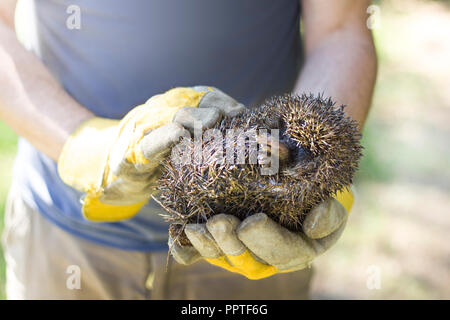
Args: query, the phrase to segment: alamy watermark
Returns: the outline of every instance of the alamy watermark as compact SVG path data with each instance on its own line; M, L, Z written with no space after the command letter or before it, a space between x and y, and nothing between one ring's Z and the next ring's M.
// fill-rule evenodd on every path
M66 273L70 275L66 278L66 288L70 290L80 290L81 288L81 268L77 265L69 265L66 270Z
M379 6L377 5L371 5L367 8L366 12L370 15L366 21L367 28L371 30L380 28L381 20L381 10Z
M368 275L366 281L366 287L370 290L380 290L381 288L381 269L379 266L375 265L370 265L366 270L366 274Z
M66 18L66 27L70 30L80 30L81 28L81 8L77 5L69 5L66 10L66 13L70 15Z
M232 165L248 164L259 165L261 175L273 175L278 173L280 160L279 158L280 152L279 129L273 129L269 130L265 129L228 129L223 133L217 129L209 129L202 131L201 126L194 125L194 136L193 140L190 136L184 136L183 139L190 139L189 143L185 141L179 144L172 149L171 162L177 166L191 164L214 163Z

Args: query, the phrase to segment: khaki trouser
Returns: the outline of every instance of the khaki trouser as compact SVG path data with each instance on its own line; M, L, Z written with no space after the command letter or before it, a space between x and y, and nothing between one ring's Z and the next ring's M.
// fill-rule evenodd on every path
M301 299L306 298L311 276L311 270L276 275L262 280L249 280L239 275L231 273L202 261L189 266L182 266L170 259L166 270L167 253L150 253L120 250L100 245L85 240L68 233L46 220L42 215L31 208L23 201L18 190L13 186L9 194L6 211L3 241L6 263L6 290L8 299Z

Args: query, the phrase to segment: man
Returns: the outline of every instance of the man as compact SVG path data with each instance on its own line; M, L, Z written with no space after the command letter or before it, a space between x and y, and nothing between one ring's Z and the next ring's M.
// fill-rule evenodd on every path
M239 1L141 1L99 0L95 1L19 0L16 9L16 36L13 24L14 0L7 0L0 4L0 119L8 124L21 136L6 213L4 243L7 266L7 296L12 299L61 298L73 299L216 298L306 298L311 271L306 264L285 272L275 265L261 264L271 272L255 275L244 266L240 273L259 280L249 280L240 275L201 261L185 267L170 260L166 271L167 226L158 215L162 210L152 201L145 201L142 195L151 188L158 171L156 163L184 133L188 116L179 116L178 107L201 107L203 96L209 94L209 88L194 85L211 85L221 98L222 109L210 104L204 105L207 115L191 114L195 118L216 121L219 116L233 116L228 107L239 109L238 101L246 105L255 105L267 97L284 92L321 92L347 106L346 111L362 127L368 111L376 74L376 59L371 33L366 27L368 0ZM127 132L128 124L144 123L153 117L132 108L173 87L186 87L188 99L175 108L160 127L145 128L136 141L122 134L115 141L105 128ZM87 180L98 178L100 171L104 179L94 193ZM160 97L147 103L165 112ZM205 260L211 262L200 246L195 247ZM144 185L135 178L146 173ZM304 40L300 39L300 20L303 24ZM176 101L179 92L169 97L167 101ZM123 167L129 168L133 174L123 174ZM176 261L189 263L179 255ZM113 150L105 151L105 146L114 146ZM130 147L136 157L129 155Z

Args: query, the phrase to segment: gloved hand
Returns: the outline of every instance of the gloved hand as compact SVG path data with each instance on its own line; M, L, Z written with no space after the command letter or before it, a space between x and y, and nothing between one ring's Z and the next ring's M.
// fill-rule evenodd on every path
M199 86L188 88L174 88L163 94L154 96L144 104L133 109L120 121L96 117L84 122L70 137L65 144L58 162L58 173L65 183L85 193L82 212L87 219L95 221L114 221L132 218L149 199L156 186L156 182L160 174L160 161L170 153L171 147L179 141L182 136L190 136L188 131L199 125L205 128L211 127L223 116L233 116L244 110L244 106L219 90L211 87Z
M353 197L350 191L338 192L336 197L328 200L313 208L305 219L303 226L303 232L292 232L282 227L262 212L251 216L242 221L231 215L221 214L213 216L204 224L188 224L184 230L193 247L181 246L169 238L169 245L172 250L172 254L176 261L182 264L190 264L202 258L212 264L223 268L229 271L241 274L250 279L262 279L281 272L289 272L303 269L309 265L315 257L324 252L336 242L342 233L349 213L353 203Z

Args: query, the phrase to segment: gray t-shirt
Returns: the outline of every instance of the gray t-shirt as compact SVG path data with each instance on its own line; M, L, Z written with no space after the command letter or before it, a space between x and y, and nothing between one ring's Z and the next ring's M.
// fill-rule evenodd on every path
M200 0L77 0L33 0L19 2L16 17L17 32L23 44L35 53L47 66L68 92L78 101L99 116L120 119L135 106L141 104L153 95L178 86L209 85L219 88L244 104L253 105L274 94L288 92L294 87L301 59L301 46L299 26L300 12L298 0L232 0L222 1ZM20 184L24 199L50 220L66 230L92 241L119 248L134 250L158 250L166 248L167 226L158 215L161 209L152 201L130 220L114 223L95 223L87 221L81 216L80 193L67 186L59 179L55 163L37 150L25 140L21 139L13 178Z

